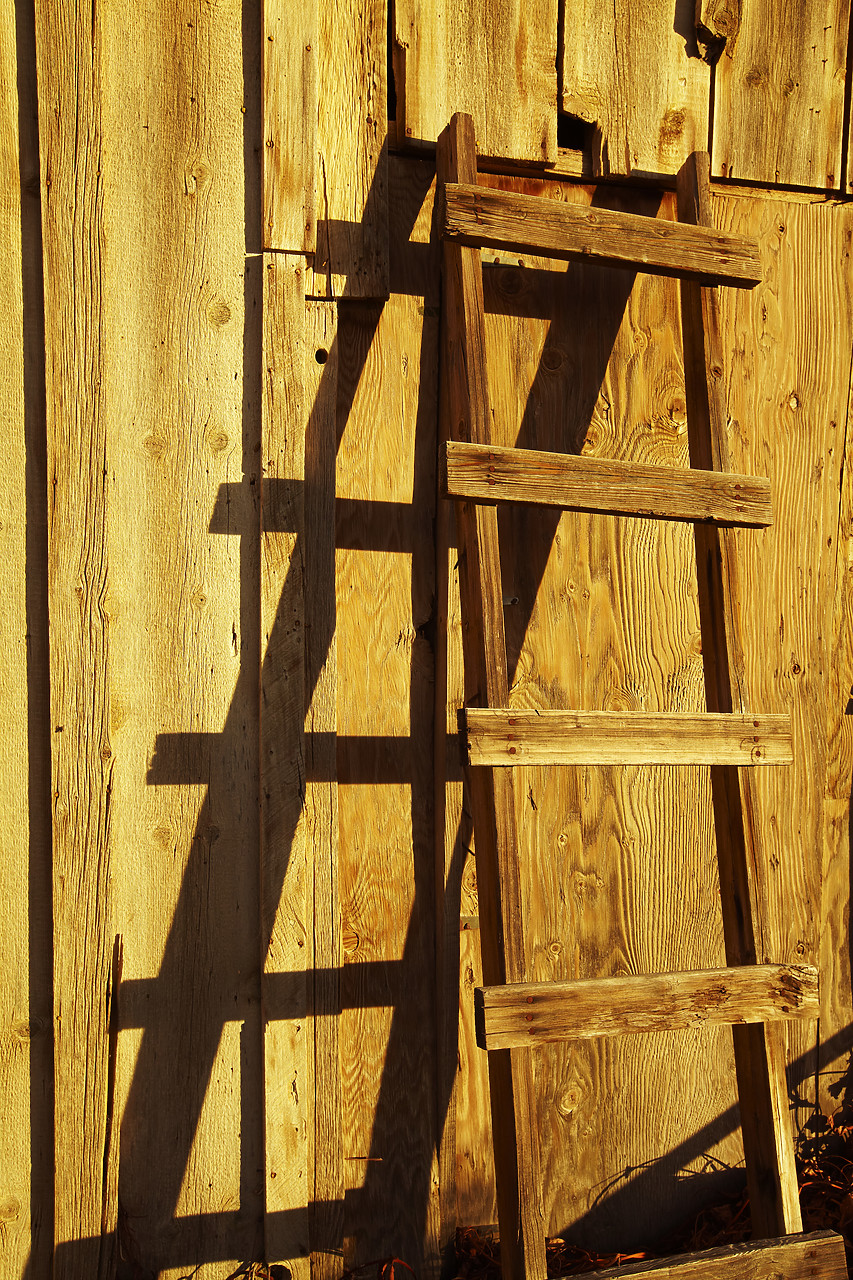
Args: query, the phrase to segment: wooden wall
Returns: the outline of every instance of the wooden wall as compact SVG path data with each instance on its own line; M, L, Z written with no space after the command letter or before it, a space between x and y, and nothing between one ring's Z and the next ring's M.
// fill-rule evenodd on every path
M849 948L853 518L847 432L851 378L848 2L799 4L796 31L768 0L692 4L543 0L435 5L423 0L321 0L111 5L0 0L0 106L3 467L0 530L4 553L0 882L6 962L0 982L0 1079L6 1104L0 1183L0 1269L11 1277L227 1278L264 1256L300 1280L393 1254L434 1275L455 1226L496 1220L484 1062L473 1040L471 993L479 970L476 876L455 726L462 688L453 518L435 496L439 275L433 227L434 141L453 109L473 112L488 184L673 218L672 177L690 150L711 145L717 223L759 239L766 279L754 292L725 295L726 392L735 465L772 479L775 526L741 536L750 609L748 683L756 707L793 712L797 756L791 771L766 770L758 793L774 958L822 965L822 1019L789 1037L792 1124L845 1098L853 1039ZM639 768L520 773L516 792L529 906L530 974L540 978L704 966L722 954L711 814L705 774ZM589 1244L628 1248L688 1216L742 1176L730 1046L725 1034L680 1034L540 1050L537 1075L549 1225ZM701 708L702 681L689 529L637 521L519 512L502 517L507 628L514 705L644 710ZM675 465L688 462L677 292L671 282L533 259L486 267L487 332L495 418L505 442Z

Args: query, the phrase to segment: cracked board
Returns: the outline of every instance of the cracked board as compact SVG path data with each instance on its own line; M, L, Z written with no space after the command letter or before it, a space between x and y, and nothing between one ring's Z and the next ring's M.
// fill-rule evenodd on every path
M385 0L348 0L334 6L301 0L294 6L283 0L265 0L263 94L264 162L263 195L265 248L313 254L305 291L315 297L385 297L388 291L388 201L386 10Z
M845 127L844 110L850 0L805 0L786 8L771 0L743 4L739 23L725 41L715 71L712 147L712 175L773 185L786 184L828 189L849 187L849 175L842 174L842 144Z
M594 127L592 146L594 175L674 175L691 152L707 148L710 69L698 56L691 5L673 5L670 0L655 0L639 5L622 0L562 0L562 45L559 53L561 109Z
M397 96L397 138L406 147L432 146L454 112L466 112L474 118L479 156L511 159L542 165L557 159L556 112L557 0L502 0L485 5L475 0L448 3L444 0L397 0L395 6L394 67Z
M0 589L6 641L0 675L0 727L5 745L0 771L0 811L3 834L0 882L4 960L0 982L0 1087L6 1116L0 1148L3 1269L11 1276L50 1274L50 1200L53 1182L51 1131L52 1047L50 760L48 705L46 506L43 321L35 63L31 15L6 0L0 6L0 226L6 251L0 261L0 296L4 318L0 344L0 409L4 426L4 463L0 492L0 540L4 569Z

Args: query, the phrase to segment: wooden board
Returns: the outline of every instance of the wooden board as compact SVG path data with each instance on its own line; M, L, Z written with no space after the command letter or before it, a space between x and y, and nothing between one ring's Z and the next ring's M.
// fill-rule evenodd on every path
M101 145L80 155L74 174L80 192L98 191L104 307L99 326L77 328L103 407L104 441L92 440L91 417L76 456L95 459L101 491L87 518L105 521L110 570L96 613L111 644L104 731L95 741L111 750L110 825L115 932L124 936L123 1029L118 1038L116 1109L121 1119L120 1239L128 1264L174 1279L197 1267L200 1278L230 1272L263 1251L263 1039L260 1020L258 730L263 272L261 258L246 255L246 224L254 208L259 227L260 164L253 140L260 136L259 100L245 93L246 78L260 86L258 52L234 39L243 15L235 3L201 11L145 0L135 9L133 57L128 59L128 20L117 9L100 11L94 66L100 79ZM76 101L70 79L48 74L42 82ZM63 139L74 138L75 122L62 110L57 126ZM86 847L90 867L100 850L93 830ZM80 39L92 28L88 17L74 27ZM55 173L49 152L44 159L54 192ZM61 240L63 261L77 230ZM79 1172L65 1186L82 1185Z
M394 71L397 100L397 138L408 146L433 145L455 111L473 115L479 155L539 163L552 162L557 157L556 114L557 0L534 0L526 5L517 0L502 0L485 6L474 0L449 5L438 0L397 0L394 6Z
M681 1029L701 1025L754 1023L817 1016L819 1009L818 970L812 967L757 965L680 973L620 976L603 979L584 979L573 982L522 983L478 989L474 994L479 1047L489 1050L536 1045L550 1041Z
M386 297L388 290L388 201L386 0L345 0L340 5L319 5L317 87L317 156L315 168L316 251L306 287L311 295L330 297Z
M261 702L260 714L261 926L262 1001L264 1017L265 1258L286 1265L298 1280L309 1276L309 1207L314 1149L312 1140L314 1064L310 1017L312 1010L313 860L309 859L302 803L311 812L308 786L328 788L330 784L307 784L304 735L306 618L303 574L305 551L305 464L306 420L314 399L308 376L309 345L304 303L305 261L297 255L265 255L264 268L263 387L261 526ZM276 1000L277 974L288 984L291 1000Z
M775 530L739 542L746 594L762 592L765 607L751 614L746 676L756 704L768 711L791 710L797 752L785 786L768 777L754 779L764 849L773 959L830 965L823 975L826 1002L844 979L842 956L828 954L819 915L822 870L823 788L815 791L815 779L828 776L826 703L834 678L831 662L834 602L843 507L839 507L848 408L850 335L853 322L845 281L849 214L843 206L792 204L782 200L754 203L735 199L720 203L726 225L756 231L773 274L744 311L732 295L723 300L724 333L742 332L741 325L754 326L748 345L735 350L727 380L733 465L749 465L762 455L773 478ZM805 1025L788 1031L788 1055L803 1083L800 1123L806 1114L815 1064L816 1029ZM837 339L814 360L816 336L828 324ZM761 406L765 424L760 436L743 430L744 421ZM761 374L755 383L745 380L742 362L749 357ZM844 710L838 699L831 723L837 724Z
M730 1277L734 1280L810 1280L819 1276L825 1280L846 1280L847 1270L843 1238L834 1233L821 1231L774 1240L761 1240L747 1242L648 1263L630 1264L598 1273L602 1280L614 1280L618 1277L650 1276L659 1280L716 1280Z
M318 46L318 0L265 0L263 7L263 247L312 254L316 248L318 187L317 88L318 62L325 54Z
M435 1147L435 897L432 764L433 666L431 636L435 567L432 521L434 511L438 262L429 241L430 165L395 160L390 203L395 229L391 258L392 292L386 305L340 305L338 326L337 599L338 725L337 759L343 956L340 1036L342 1117L338 1139L344 1168L344 1265L361 1264L393 1252L420 1272L438 1275L438 1171Z
M445 495L491 501L531 502L570 509L701 522L767 526L773 522L769 480L703 471L660 468L530 450L517 450L448 441L440 455L441 483Z
M722 942L706 774L699 770L594 767L575 770L525 769L517 773L516 810L522 836L530 981L609 976L627 963L645 972L708 967L722 963ZM650 712L703 710L691 531L679 525L518 508L502 514L503 586L515 707ZM572 263L567 268L534 259L523 270L495 267L485 273L490 387L500 443L652 465L685 466L687 461L677 293L668 281ZM742 1160L738 1141L716 1122L735 1102L729 1033L710 1029L543 1047L536 1052L539 1126L543 1147L548 1227L594 1247L631 1246L681 1220L732 1180L724 1175L676 1179L676 1166L700 1172L706 1151L729 1166ZM654 217L659 196L597 192L597 205ZM562 200L588 206L594 192L560 184ZM649 1204L667 1205L667 1221L649 1222ZM572 1180L564 1178L566 1151L574 1151ZM517 187L536 196L544 185L526 181ZM466 1136L457 1130L457 1150L468 1151ZM686 1091L692 1099L689 1119L681 1102ZM673 217L666 197L661 216Z
M542 709L531 712L467 708L465 715L469 763L480 766L553 765L688 765L725 763L730 765L791 764L792 758L790 724L785 716L746 716L721 714L581 712Z
M108 428L98 346L90 337L104 328L103 187L83 175L100 169L102 149L100 21L78 26L73 8L50 14L41 6L36 14L42 182L52 196L43 204L46 382L49 493L48 520L53 827L54 1056L56 1185L54 1235L57 1247L75 1241L74 1251L58 1251L53 1273L61 1277L107 1275L112 1244L102 1233L115 1227L117 1202L111 1177L107 1104L110 1072L108 1031L110 975L114 931L111 808L115 762L110 729L110 636L105 603L109 566L106 457ZM73 109L66 115L58 108L70 83Z
M0 588L5 640L0 675L0 728L6 748L0 767L0 924L4 939L4 959L0 981L0 1092L6 1103L0 1155L3 1172L0 1205L2 1268L13 1276L49 1274L52 1243L53 1156L52 1143L52 1009L49 685L47 633L47 550L44 394L44 347L35 68L32 16L6 2L0 9L0 227L5 250L0 261L0 304L5 318L0 339L0 416L3 426L4 467L0 487L0 547L4 568Z
M386 0L349 0L333 7L310 0L299 0L295 6L280 0L264 0L263 134L264 138L263 247L314 254L305 287L310 295L329 297L384 297L388 290L388 224Z
M487 246L522 253L538 253L560 259L598 260L613 266L627 266L666 275L695 276L710 284L726 284L752 288L761 278L755 244L745 237L733 237L713 231L600 208L585 208L561 202L552 186L553 199L547 201L512 192L485 189L474 184L446 184L442 235L465 245Z
M561 0L562 42L559 57L561 110L594 125L593 162L595 175L674 175L689 154L707 147L710 69L699 59L691 5L675 6L665 0L647 0L642 5L604 0Z
M313 964L311 1007L314 1018L312 1100L314 1117L309 1180L312 1269L320 1277L336 1275L344 1234L343 1200L345 1180L341 1136L343 1122L340 1029L343 951L336 746L338 719L338 667L335 576L335 457L337 442L336 408L339 372L338 315L335 303L310 303L304 316L304 370L307 418L304 423L305 538L301 556L305 596L304 636L306 760L306 846L313 874L312 918L310 924Z
M712 174L767 184L791 184L822 188L843 188L848 176L841 172L845 73L850 0L803 0L789 13L770 0L742 4L739 29L727 41L715 70Z

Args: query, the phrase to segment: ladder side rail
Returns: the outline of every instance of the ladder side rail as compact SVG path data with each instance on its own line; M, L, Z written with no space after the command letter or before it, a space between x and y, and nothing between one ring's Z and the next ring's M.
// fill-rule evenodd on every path
M779 1023L732 1027L754 1236L771 1237L802 1231L802 1225L785 1078L784 1034ZM710 767L727 964L734 966L769 960L762 898L763 878L758 868L754 794L748 771L731 766ZM743 658L741 592L734 530L705 525L695 527L697 578L707 709L719 713L749 712ZM690 465L706 470L728 471L728 452L722 388L723 363L716 288L681 281L681 299ZM679 221L712 226L708 155L694 153L681 169L677 184Z
M501 1049L488 1054L490 1094L503 1274L506 1280L546 1280L545 1232L532 1059L527 1049ZM524 980L524 948L521 886L511 771L479 767L468 770L474 824L484 980L495 985ZM478 444L490 444L491 421L485 359L485 325L480 251L444 240L442 250L441 413L443 438ZM504 707L509 699L496 506L460 501L455 505L459 543L466 703ZM437 144L437 181L476 183L476 150L472 118L456 114Z

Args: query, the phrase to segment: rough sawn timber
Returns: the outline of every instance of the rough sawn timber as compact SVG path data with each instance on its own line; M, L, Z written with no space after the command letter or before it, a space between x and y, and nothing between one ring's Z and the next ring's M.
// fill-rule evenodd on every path
M850 0L800 0L793 6L780 5L774 0L754 0L743 4L736 38L728 39L715 71L712 167L713 175L762 183L809 186L822 189L843 188L848 176L841 173Z
M448 441L441 453L443 491L449 496L492 502L501 501L542 504L571 510L743 526L772 524L772 506L769 480L738 475L659 467L539 451L460 443Z
M479 155L543 164L557 159L556 69L558 16L557 0L493 0L488 4L470 0L449 4L434 0L395 0L394 69L397 94L397 134L399 143L412 146L434 143L454 110L473 116Z
M756 244L746 239L691 226L600 208L584 208L554 200L544 200L506 191L497 191L471 184L448 184L445 191L442 235L461 244L540 254L559 259L581 259L665 275L696 278L705 283L753 287L761 279Z
M649 1277L653 1280L847 1280L847 1270L843 1238L829 1230L774 1239L765 1239L736 1244L683 1256L608 1269L597 1273L598 1280L618 1280L622 1277Z
M552 765L784 765L792 763L791 723L785 715L694 714L681 712L658 713L584 712L543 709L531 711L467 707L465 714L469 764L479 766Z
M513 984L502 987L480 988L475 993L478 1042L483 1049L518 1047L551 1041L631 1033L668 1031L709 1024L730 1024L817 1017L819 1009L818 971L814 967L757 965L678 973L622 976L568 982Z
M696 55L691 5L679 6L677 11L669 0L643 0L643 4L609 0L561 0L563 38L559 54L561 110L593 125L592 157L594 175L673 175L691 152L707 145L710 70Z

